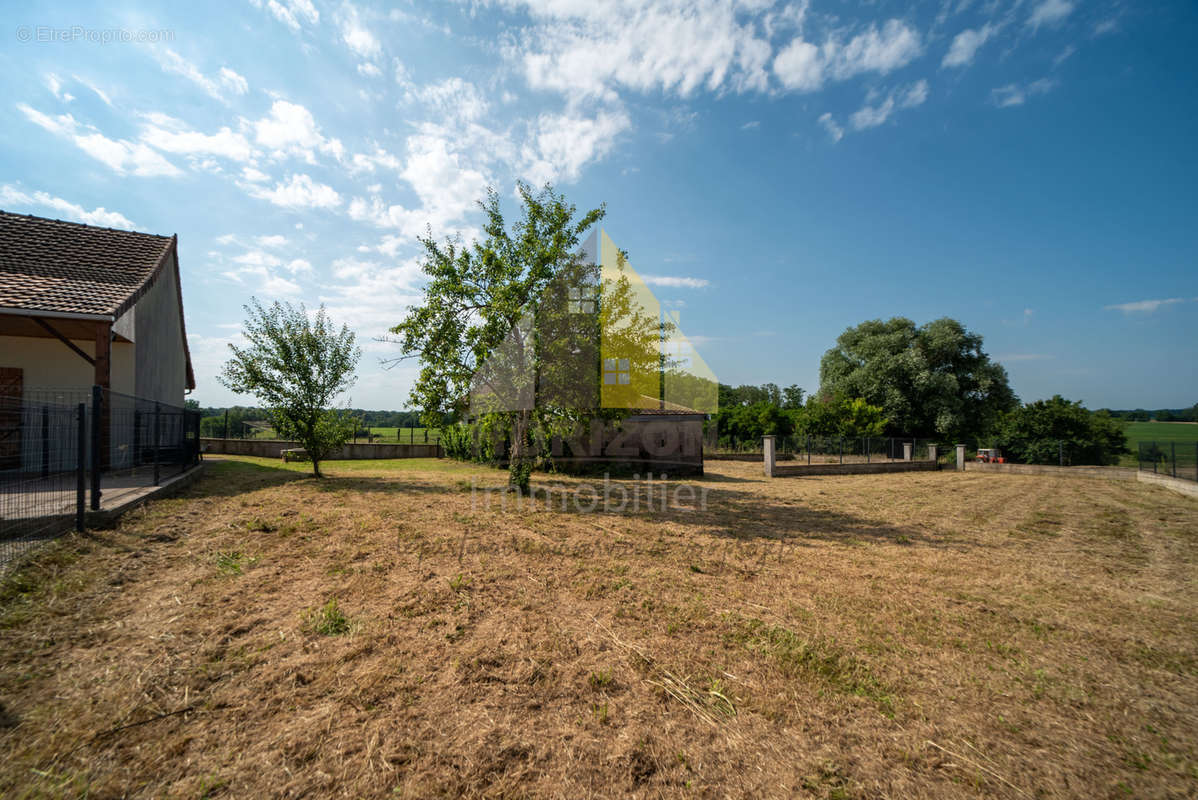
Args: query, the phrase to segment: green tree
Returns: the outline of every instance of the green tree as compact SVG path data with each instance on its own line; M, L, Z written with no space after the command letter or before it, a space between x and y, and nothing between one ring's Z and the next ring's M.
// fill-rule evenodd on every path
M869 320L846 330L820 360L821 395L860 398L883 409L892 433L910 435L937 435L948 438L982 434L994 425L1001 414L1015 407L1018 401L1009 386L1006 370L982 351L983 337L966 330L960 323L947 317L919 326L905 317L886 320Z
M422 421L434 428L465 416L478 369L486 366L484 379L504 384L497 389L507 396L522 397L535 390L534 320L537 302L555 281L579 267L574 254L584 233L605 216L603 206L576 217L576 209L548 185L539 194L520 182L521 215L509 231L494 189L480 205L484 215L485 240L464 247L456 239L438 243L431 234L419 240L424 248L422 269L428 280L421 300L393 330L404 353L398 360L415 357L420 363L420 373L411 394L411 403L422 411ZM521 410L504 412L512 424L509 485L526 494L535 457L531 443L533 412L531 403L521 403Z
M883 435L888 422L883 409L868 403L863 398L818 398L813 396L808 398L806 406L796 415L795 426L797 432L807 435L818 436L876 437Z
M1129 452L1123 424L1105 411L1091 412L1079 402L1072 402L1057 395L1050 399L1029 403L1005 415L999 425L996 441L1006 457L1019 463L1058 464L1062 450L1072 465L1106 465L1118 463L1120 456Z
M331 408L335 398L350 388L355 381L354 372L362 351L355 344L355 335L344 325L336 331L323 306L311 319L304 308L276 302L266 309L255 299L251 299L243 332L248 344L244 347L229 344L233 355L218 378L223 385L239 394L253 394L266 405L279 437L299 442L311 458L314 476L321 477L320 462L349 439L353 431L353 421L347 411Z

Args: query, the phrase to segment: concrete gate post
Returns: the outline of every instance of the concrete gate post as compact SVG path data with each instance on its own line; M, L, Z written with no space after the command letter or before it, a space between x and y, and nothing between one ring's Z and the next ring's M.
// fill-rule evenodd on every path
M928 460L935 463L938 459L938 449L936 445L928 445Z
M909 463L912 459L913 442L903 442L903 460Z
M956 444L956 467L958 471L964 471L965 467L965 455L966 445L962 444Z
M765 477L773 477L774 473L776 460L775 439L775 435L767 435L763 437L763 451L764 473Z

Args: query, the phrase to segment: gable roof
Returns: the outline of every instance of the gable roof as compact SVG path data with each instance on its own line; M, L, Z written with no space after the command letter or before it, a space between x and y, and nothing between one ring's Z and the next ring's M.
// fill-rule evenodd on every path
M176 241L171 237L97 227L0 211L0 307L59 313L120 316L143 293L167 259Z
M6 310L117 319L136 303L151 287L168 263L175 270L183 346L185 355L187 388L194 389L195 381L185 329L180 282L177 273L177 238L101 227L0 211L0 315Z

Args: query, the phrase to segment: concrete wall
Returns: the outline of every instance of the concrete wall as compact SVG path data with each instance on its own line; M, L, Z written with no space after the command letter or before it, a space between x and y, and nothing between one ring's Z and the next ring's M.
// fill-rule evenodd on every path
M936 471L940 469L938 462L924 461L913 461L909 462L896 461L892 462L825 464L774 466L773 477L793 477L810 476L891 473L921 471Z
M966 460L965 471L997 472L1032 475L1052 475L1109 479L1114 480L1136 480L1138 470L1134 468L1089 466L1064 467L1049 465L1000 464L972 461Z
M357 444L349 443L331 456L333 460L348 459L436 458L443 457L439 444ZM296 442L277 440L200 438L201 445L207 454L229 454L273 458L281 458L282 450L300 447Z
M1141 482L1160 486L1198 499L1198 482L1184 480L1167 475L1141 471L1137 475L1137 480Z
M136 357L135 389L129 392L145 399L180 406L184 404L186 384L186 362L178 296L177 259L165 266L155 283L125 316L132 314Z

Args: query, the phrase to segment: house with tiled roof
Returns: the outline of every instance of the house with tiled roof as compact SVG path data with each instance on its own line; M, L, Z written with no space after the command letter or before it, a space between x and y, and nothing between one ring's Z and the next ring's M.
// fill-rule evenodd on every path
M186 338L176 237L111 229L0 211L0 400L19 398L33 390L87 390L94 386L164 404L183 406L186 392L194 388L195 381Z

